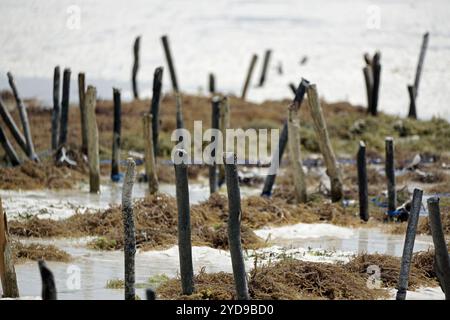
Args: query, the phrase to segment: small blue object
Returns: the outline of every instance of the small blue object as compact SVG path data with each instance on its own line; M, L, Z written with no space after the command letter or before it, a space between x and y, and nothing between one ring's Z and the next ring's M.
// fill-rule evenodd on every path
M114 182L120 182L123 178L124 174L123 173L119 173L111 176L111 180Z
M402 212L402 210L388 210L387 213L387 215L391 217L395 217L399 216Z

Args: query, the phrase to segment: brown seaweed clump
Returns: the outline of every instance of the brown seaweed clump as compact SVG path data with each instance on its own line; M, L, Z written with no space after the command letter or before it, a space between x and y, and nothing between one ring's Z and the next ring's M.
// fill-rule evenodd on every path
M301 261L287 257L279 261L260 266L256 266L250 271L249 282L249 292L252 299L278 300L305 299L315 299L346 300L363 299L368 300L388 297L388 292L381 288L395 288L399 276L400 258L377 254L362 254L354 257L350 262L332 264ZM180 279L172 279L165 282L158 288L158 295L163 299L186 299L231 300L236 298L233 275L223 272L208 274L202 270L195 278L195 293L190 296L181 295ZM437 286L436 280L433 273L428 272L432 267L433 253L429 252L415 253L410 274L410 288L414 289L423 286ZM372 289L367 285L368 277L367 268L372 265L380 267L381 289Z
M60 249L53 245L47 245L36 243L24 244L18 241L14 241L12 247L15 260L16 263L20 263L29 260L37 261L40 260L66 262L70 261L72 259L70 255L66 252Z

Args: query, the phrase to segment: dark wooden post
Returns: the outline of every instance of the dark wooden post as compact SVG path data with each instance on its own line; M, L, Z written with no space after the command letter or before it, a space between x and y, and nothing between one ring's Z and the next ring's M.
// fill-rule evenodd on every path
M363 72L365 81L367 98L367 112L371 114L372 109L372 105L373 87L373 76L372 69L370 65L366 65L363 69Z
M45 262L46 261L41 260L37 262L39 267L42 283L42 300L57 300L57 291L54 276L52 272L47 266Z
M26 141L25 140L8 110L1 98L0 99L0 113L4 121L4 122L9 129L14 138L25 154L29 155L28 154Z
M52 128L51 139L52 151L56 151L58 147L59 126L60 116L60 67L56 66L54 69L53 86L53 99L52 122L51 124Z
M264 84L267 76L268 68L272 51L269 49L265 51L263 66L259 82L259 87L262 87Z
M156 293L153 289L149 288L147 288L146 291L146 300L156 300Z
M377 52L374 56L372 63L373 83L371 109L372 107L371 114L376 117L378 110L378 100L380 84L381 76L381 67L380 60L381 56L380 52Z
M282 159L288 140L288 124L286 120L279 136L279 141L275 151L272 156L272 163L278 160L278 165L281 166ZM302 79L299 85L295 91L295 96L293 101L297 103L300 109L306 92L306 89L309 83L306 79ZM261 196L271 197L273 187L276 177L276 173L272 174L268 174L266 177Z
M429 213L429 222L433 239L434 246L435 250L435 257L434 268L436 272L440 285L445 295L446 300L450 300L450 260L447 246L443 230L440 211L439 204L439 197L430 197L427 201Z
M132 72L132 87L134 99L139 99L139 96L137 84L137 74L139 69L140 59L139 61L140 41L141 37L139 35L135 40L133 48L134 62Z
M21 164L21 162L16 152L11 144L8 139L2 127L0 127L0 143L5 151L6 154L10 161L13 166L16 166Z
M158 143L159 135L159 110L161 98L162 84L163 71L164 71L163 67L157 67L154 72L153 83L153 91L150 111L152 115L152 125L153 137L154 155L156 159L159 149Z
M63 90L62 94L61 115L59 133L59 137L58 148L61 148L65 146L67 142L67 132L69 112L70 87L70 81L71 71L69 68L65 68L63 75Z
M176 107L176 127L177 129L181 129L184 128L184 124L182 108L182 97L180 93L175 93Z
M173 91L178 92L179 90L176 74L172 56L167 35L163 35L162 38L161 38L165 54L171 78L172 86Z
M258 58L259 57L255 54L253 54L250 64L245 81L242 91L241 97L244 101L246 98L248 90L251 80L252 75Z
M186 151L179 149L176 151L183 160L179 163L174 163L176 183L176 193L178 213L178 242L179 250L180 272L181 278L182 294L189 295L193 293L194 289L193 271L192 254L191 235L190 214L189 193L187 170L187 165L184 160L186 159L187 155Z
M214 95L216 92L215 75L213 73L209 73L208 80L208 85L209 93L212 95Z
M241 242L241 220L242 216L240 190L239 185L238 174L236 165L237 159L235 154L231 153L225 153L224 156L226 176L226 180L228 199L229 212L228 223L228 238L234 278L237 296L238 300L249 300L248 283Z
M24 134L27 147L27 154L30 159L34 161L40 161L34 149L30 127L27 113L26 108L22 100L19 95L12 73L8 72L7 74L8 80L14 96L19 113L22 124Z
M410 267L413 251L420 209L422 204L422 199L423 191L419 189L415 189L413 193L411 212L409 216L402 256L401 262L399 279L398 283L396 299L399 300L405 300L408 286Z
M112 181L117 182L120 180L119 168L120 160L120 153L121 131L121 93L119 89L113 88L114 112L113 136L112 153L112 158L111 177Z
M385 140L385 150L386 154L385 171L387 180L388 200L388 211L392 211L396 210L397 203L396 194L396 183L395 174L394 151L394 141L392 137L387 137Z
M367 179L366 158L366 147L364 142L360 141L359 145L359 149L357 155L357 164L358 180L359 200L360 218L364 221L369 221L369 212L368 208L369 204L368 199L368 183Z
M424 61L429 39L429 34L427 31L423 36L423 37L420 54L417 66L414 84L415 92L415 97L417 97L418 92L419 88L420 80L421 75Z
M343 186L341 173L332 147L327 128L327 126L320 103L317 89L315 84L311 84L307 86L308 101L311 115L317 136L320 149L327 169L326 172L330 179L331 189L331 199L333 202L337 202L341 200L343 196Z
M226 95L221 101L220 112L220 116L219 114L220 121L219 126L222 133L223 141L224 141L223 146L223 150L226 151L227 149L226 134L226 130L231 127L230 126L230 100ZM225 182L225 168L223 164L221 164L220 166L219 164L218 183L218 187L220 188Z
M410 99L410 103L408 117L415 119L417 119L416 102L416 93L415 89L413 85L409 85L407 86L408 94Z
M98 130L96 120L95 110L96 106L96 88L92 86L88 86L87 88L85 100L86 105L88 134L88 153L89 171L90 193L96 193L100 192L100 170L99 151Z
M209 179L210 195L216 192L218 188L217 162L216 157L217 151L216 149L218 146L217 136L213 135L211 138L215 145L211 153L212 161L211 165L209 167ZM220 123L220 109L221 99L218 95L212 98L211 129L219 129Z
M83 73L79 73L78 76L78 88L79 98L80 118L81 124L82 146L82 153L86 155L87 155L88 142L87 141L88 137L87 132L87 120L86 116L85 95L86 91L85 78L85 74Z
M125 300L136 300L135 287L135 262L136 244L135 227L133 215L132 193L135 177L135 168L136 164L132 158L127 159L127 170L124 179L122 194L122 211L124 227L124 267L125 273L124 277L125 281Z
M9 240L9 234L8 229L7 218L6 214L3 210L1 197L0 200L0 277L3 290L3 297L11 298L15 298L19 297L19 293L14 265L13 255L11 250L11 246Z

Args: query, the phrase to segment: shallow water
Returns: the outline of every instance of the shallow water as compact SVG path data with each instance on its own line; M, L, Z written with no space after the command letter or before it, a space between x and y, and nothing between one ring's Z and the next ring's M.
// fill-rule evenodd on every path
M249 251L245 253L246 270L252 269L254 253L265 254L259 261L266 261L276 259L276 254L286 254L302 260L329 263L337 261L347 262L355 252L384 253L400 256L403 244L403 237L386 234L377 229L355 229L338 227L327 224L301 224L290 227L290 232L286 234L286 229L276 228L271 229L273 235L284 235L284 239L274 236L271 242L274 246L255 251ZM48 240L24 239L23 242L33 242L52 243L65 250L73 256L74 260L70 263L48 262L48 265L54 273L59 294L59 299L123 299L123 289L105 289L107 281L113 279L123 279L123 251L96 251L85 248L85 243L91 239L52 239ZM179 270L178 247L174 246L166 250L142 252L138 252L136 256L136 283L146 283L150 277L163 274L172 277L177 276ZM193 261L195 274L202 268L207 272L232 272L230 256L228 252L207 247L193 247ZM24 296L37 296L40 292L40 278L36 262L28 262L16 266L20 292ZM425 250L431 246L432 242L431 238L426 236L417 236L414 251ZM420 298L441 298L434 288L427 296L427 290L421 292ZM80 287L73 288L73 270L79 270ZM144 289L137 289L138 296L144 298ZM295 235L294 229L303 236Z

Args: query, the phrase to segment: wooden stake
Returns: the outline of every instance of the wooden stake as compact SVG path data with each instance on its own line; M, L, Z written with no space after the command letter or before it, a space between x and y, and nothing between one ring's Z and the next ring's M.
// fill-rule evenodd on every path
M221 131L224 138L224 141L223 148L226 152L227 150L226 139L225 140L226 134L226 129L230 128L230 107L229 98L225 97L221 100L221 104L219 114L219 126ZM219 165L219 169L218 186L221 187L225 182L225 169L224 164L220 164L222 165Z
M429 38L429 34L427 31L423 36L422 44L418 62L416 70L415 81L414 80L415 97L417 97L419 89L420 80L424 61L426 52L428 46Z
M265 52L262 70L259 83L259 87L261 87L264 85L266 78L268 70L268 67L272 51L269 49L265 51Z
M334 203L341 200L343 196L343 185L340 171L337 165L335 155L330 141L326 123L323 114L318 95L317 89L315 84L310 84L307 89L309 107L318 139L319 147L324 158L324 160L327 170L327 174L330 178L331 186L331 198Z
M241 99L245 100L247 95L247 93L251 80L252 75L258 58L256 54L253 54L248 71L244 85L242 92Z
M26 108L22 100L19 95L12 73L8 72L7 74L8 80L14 96L19 113L22 124L24 134L27 147L27 154L30 159L34 161L40 161L34 149L30 127L27 113Z
M159 186L156 170L156 166L153 148L153 134L151 125L152 121L152 115L147 113L143 117L144 146L145 154L145 170L147 178L149 190L149 194L154 194L158 192Z
M135 287L135 262L136 244L135 227L133 215L132 193L135 177L135 168L136 164L132 158L128 158L127 163L127 169L124 180L122 194L122 211L124 227L124 267L125 273L124 277L125 281L125 300L136 300Z
M380 52L377 52L374 56L372 63L373 84L372 95L372 99L371 108L372 106L371 114L374 116L378 115L377 114L379 90L381 77L381 67L380 60L381 56Z
M224 156L225 165L229 212L228 223L228 238L234 278L237 296L238 300L249 300L248 283L241 242L241 216L242 218L240 191L239 185L238 174L236 165L237 159L235 154L231 153L225 153Z
M386 154L385 171L387 180L388 200L388 211L395 211L397 206L396 191L395 167L394 160L394 141L392 137L387 137L385 140L385 150Z
M177 92L176 94L175 92L176 108L176 127L177 129L181 129L184 128L183 114L182 109L182 99L181 94Z
M170 76L171 76L172 88L174 92L178 92L179 90L176 74L173 61L168 39L167 35L165 35L161 38L163 46L167 62L169 68Z
M2 204L2 200L0 197L0 277L3 290L3 297L8 298L15 298L19 297L19 293L14 265L14 261L12 253L11 246L9 242L9 234L6 214L3 210Z
M56 66L54 69L53 88L53 104L51 130L52 130L51 143L53 151L56 151L58 147L59 123L60 119L60 67Z
M359 145L359 149L357 155L357 163L358 181L359 199L360 219L367 222L369 219L369 212L368 208L369 204L368 199L368 183L367 179L366 156L366 147L364 142L360 141Z
M121 93L119 89L113 88L114 113L113 137L112 152L112 158L111 177L112 181L117 182L120 180L119 166L120 162L120 154L121 132Z
M67 142L67 132L69 112L70 87L70 83L71 69L66 68L63 75L63 90L62 94L61 115L59 133L59 137L58 148L61 148L65 146Z
M363 68L363 72L365 81L367 97L367 112L370 113L372 109L373 83L373 78L372 69L370 65L368 65Z
M26 142L24 138L13 119L4 103L0 97L0 113L2 117L4 122L9 129L12 135L25 154L28 154L28 150Z
M211 151L212 163L209 167L209 177L210 195L216 192L218 188L217 166L216 155L216 147ZM218 95L212 98L212 108L211 129L219 129L220 117L220 109L221 99ZM215 143L217 148L217 140L216 142L217 137L213 136L211 141Z
M430 197L427 201L429 212L429 222L433 239L434 246L435 250L435 257L434 268L441 287L445 295L446 300L450 300L450 260L448 250L442 225L440 210L439 205L439 197Z
M215 76L213 73L209 73L208 80L208 84L209 92L212 96L213 95L216 93Z
M135 40L133 48L134 60L134 62L132 72L132 86L134 99L139 99L139 96L137 84L137 75L139 68L139 61L140 41L141 37L139 35Z
M21 164L21 162L16 152L11 144L8 139L2 127L0 127L0 142L4 150L12 165L12 166L16 166Z
M422 199L423 191L419 189L415 189L413 193L411 212L408 219L408 223L406 233L405 240L401 262L399 279L398 283L396 299L399 300L405 300L408 286L410 267L413 251L417 227L419 216L420 209L422 204Z
M289 148L290 162L292 169L292 173L294 178L294 182L295 194L296 203L305 203L307 200L307 192L305 178L305 174L303 170L300 147L301 143L300 138L300 128L299 111L300 105L295 101L289 105L288 110L288 136Z
M81 124L82 146L82 153L86 155L87 155L88 144L87 139L88 139L87 126L86 108L85 101L86 86L85 85L85 74L83 73L79 73L78 76L78 86L79 98L80 118Z
M46 261L40 260L39 259L38 264L41 276L42 284L42 300L57 300L57 291L54 276L52 272L47 266L45 262Z
M162 83L163 71L163 67L159 67L155 69L153 81L153 91L151 105L152 123L153 138L154 154L155 158L157 157L159 149L158 141L159 137L159 110L161 98Z
M92 86L88 86L85 99L86 107L87 122L88 132L88 151L90 191L92 193L100 193L100 175L99 152L98 131L95 112L96 106L96 88Z
M190 214L189 193L187 170L187 164L183 161L180 163L175 163L176 193L178 213L178 242L179 250L180 272L181 278L182 294L187 295L191 295L194 290L192 255L191 234ZM181 158L186 158L187 154L185 150L179 149L177 151Z
M408 94L410 99L410 103L408 117L415 119L417 119L416 102L416 93L415 89L413 85L409 85L407 86Z

